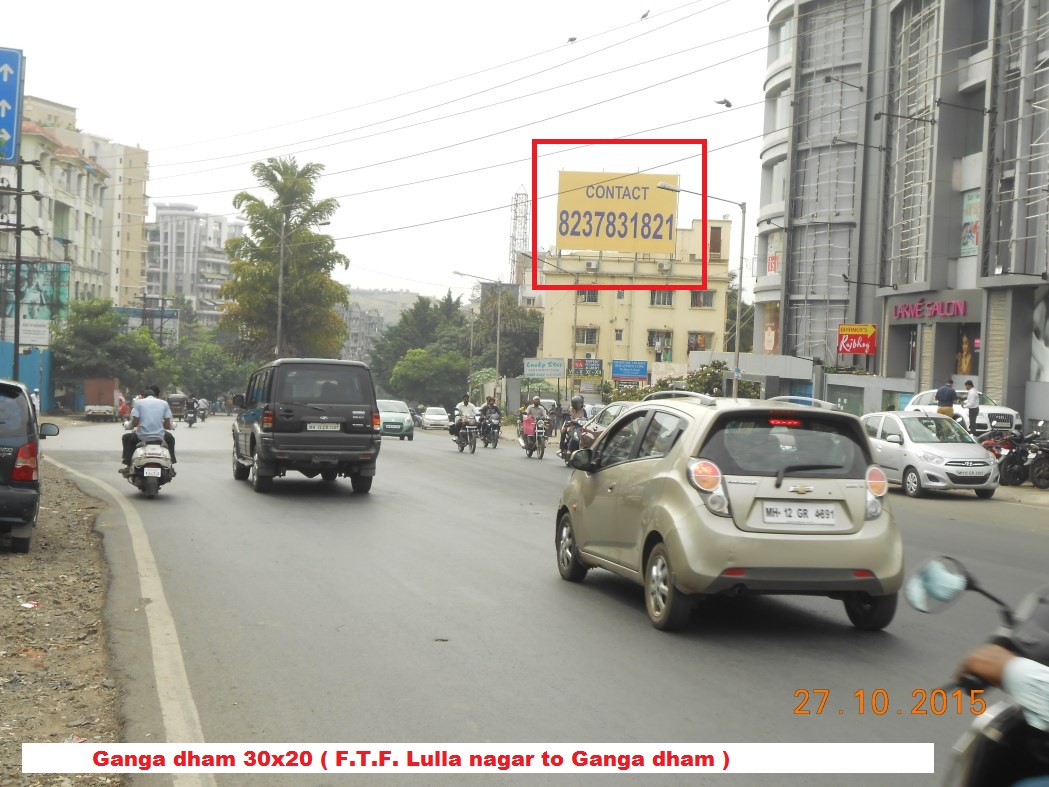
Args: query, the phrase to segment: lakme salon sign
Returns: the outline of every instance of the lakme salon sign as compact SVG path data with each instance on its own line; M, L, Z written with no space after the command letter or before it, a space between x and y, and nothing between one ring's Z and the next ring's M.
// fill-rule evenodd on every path
M962 300L947 300L931 301L920 297L916 302L898 304L893 307L893 319L938 319L963 317L967 316L968 301Z

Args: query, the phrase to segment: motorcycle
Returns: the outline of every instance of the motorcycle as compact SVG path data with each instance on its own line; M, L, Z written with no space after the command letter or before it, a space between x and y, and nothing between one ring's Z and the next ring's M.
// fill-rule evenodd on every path
M486 448L490 446L493 449L497 447L501 431L501 420L499 415L492 414L486 417L482 416L480 427L480 433L483 446Z
M161 486L170 482L175 475L170 453L163 437L151 437L138 444L132 455L132 460L126 476L127 480L149 498L156 497Z
M578 418L571 421L567 422L563 428L562 443L560 453L561 458L564 460L566 466L569 465L571 454L575 451L579 449L584 426L587 420L583 418Z
M519 444L525 451L529 459L535 453L538 459L542 459L545 453L547 438L547 418L541 418L537 419L530 415L525 415L522 421L522 427L521 434L518 439Z
M197 416L196 410L186 410L184 420L188 426L188 427L192 427L196 422Z
M975 675L963 675L947 685L931 692L929 701L937 693L969 703L973 713L979 715L954 746L955 758L944 784L968 787L1004 787L1024 778L1049 774L1049 734L1028 724L1021 707L1012 700L1001 701L987 709L981 693L987 684ZM910 605L921 612L938 613L949 607L969 590L993 600L999 607L1002 623L990 641L1020 656L1044 664L1049 664L1049 585L1027 596L1014 611L1003 602L982 588L960 562L947 556L939 556L926 561L904 585L904 595Z
M463 417L459 426L458 432L452 436L458 448L459 452L464 452L468 446L471 454L476 452L477 440L479 430L478 417Z
M1032 477L1032 468L1038 464L1038 483L1045 485L1038 488L1049 488L1049 441L1042 437L1037 430L1025 435L1019 428L1015 428L1003 437L997 438L991 432L979 437L981 444L998 457L1001 481L1004 486L1020 486ZM1040 421L1038 425L1040 429L1045 421ZM1047 461L1039 462L1044 456Z

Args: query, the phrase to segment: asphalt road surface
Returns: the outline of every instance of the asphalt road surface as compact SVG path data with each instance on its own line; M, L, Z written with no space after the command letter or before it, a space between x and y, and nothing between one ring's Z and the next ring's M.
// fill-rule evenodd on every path
M101 521L114 578L107 611L118 663L128 677L128 741L165 741L198 728L206 742L303 742L562 743L568 752L592 743L783 742L935 742L937 776L734 776L733 785L784 784L939 785L954 742L972 719L967 707L934 713L920 695L946 683L964 652L988 636L998 622L994 606L974 593L940 616L921 615L903 604L886 632L867 634L851 628L840 602L818 598L715 599L699 606L683 634L660 634L648 622L640 588L596 569L578 586L559 580L554 553L554 509L569 471L555 456L528 460L512 438L472 455L458 453L446 432L418 432L413 442L384 439L372 493L356 496L345 478L333 483L289 474L264 496L232 478L230 418L214 417L192 428L177 428L179 476L150 501L117 475L120 426L78 423L47 442L48 456L91 479L84 487L114 504ZM1012 602L1048 581L1049 525L1045 507L952 493L914 501L892 491L890 503L902 528L909 567L938 552L960 558L991 591ZM281 784L346 784L348 777L282 775ZM460 783L463 777L382 776L382 783ZM500 783L565 783L565 778L505 774ZM256 776L217 776L219 785L258 784ZM667 776L660 783L714 783L714 777ZM167 677L181 662L186 686ZM169 610L171 627L149 630ZM352 783L379 781L362 774Z

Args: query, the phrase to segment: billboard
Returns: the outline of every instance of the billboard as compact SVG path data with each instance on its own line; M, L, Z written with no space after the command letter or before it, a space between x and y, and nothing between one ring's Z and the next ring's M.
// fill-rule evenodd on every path
M679 180L677 175L635 173L579 172L559 172L556 248L560 250L589 250L617 252L673 254L676 248L675 232L679 227L678 192L659 188L658 184L663 181L677 188Z
M979 251L980 215L982 202L980 189L974 189L962 193L962 227L959 256L964 257L977 255Z
M566 360L562 358L524 358L523 376L527 378L536 379L548 379L561 378L566 375Z
M70 262L22 262L20 281L20 313L19 340L21 345L46 346L50 341L51 320L67 320L69 311ZM16 264L11 261L0 262L0 314L4 315L0 327L0 341L13 341L16 294Z
M872 324L839 324L838 331L838 354L855 354L872 355L876 353L876 326Z
M637 381L648 382L648 360L612 360L611 376L614 381Z
M573 364L573 376L577 378L603 378L603 359L574 359Z

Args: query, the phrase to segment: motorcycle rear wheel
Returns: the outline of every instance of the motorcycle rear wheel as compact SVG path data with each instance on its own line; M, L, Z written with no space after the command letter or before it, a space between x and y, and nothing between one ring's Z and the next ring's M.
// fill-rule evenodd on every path
M1049 489L1049 459L1043 458L1038 459L1030 468L1029 473L1030 479L1033 485L1040 489Z
M159 493L159 479L155 477L150 477L143 479L141 490L148 498L153 498Z

